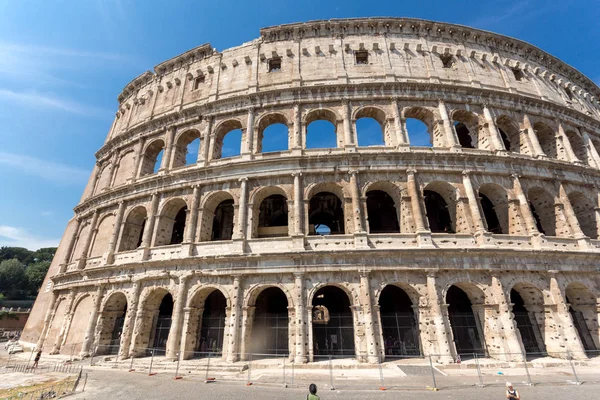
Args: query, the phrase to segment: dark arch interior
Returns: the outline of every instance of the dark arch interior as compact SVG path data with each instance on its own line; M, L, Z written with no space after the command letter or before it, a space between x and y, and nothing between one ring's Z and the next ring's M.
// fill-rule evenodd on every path
M455 122L454 126L460 145L464 148L475 148L475 145L473 144L471 135L469 130L465 124L461 122Z
M164 355L172 320L173 302L172 294L168 293L163 297L159 307L155 321L154 337L152 346L155 351L155 355Z
M489 198L480 192L479 191L480 200L484 215L487 225L488 231L495 234L502 234L503 232L497 215L492 202Z
M379 300L381 323L385 352L386 356L394 356L421 355L418 330L415 315L410 298L405 291L396 286L388 285L383 290L380 295Z
M540 355L545 349L542 336L536 321L534 313L528 311L525 305L523 298L517 290L512 289L510 293L510 299L513 306L513 312L515 321L520 334L524 349L527 354L534 355Z
M309 218L310 230L309 235L321 234L320 229L322 225L326 226L329 230L331 234L344 234L344 213L342 203L340 199L335 194L327 192L320 192L311 198L309 206Z
M287 198L282 195L276 194L267 197L261 202L259 212L258 237L266 237L287 236L288 216L288 211Z
M544 231L540 216L539 215L536 210L535 206L530 202L529 201L529 206L533 216L536 223L536 226L539 232L543 234L545 234L545 229Z
M122 294L118 294L113 296L110 301L104 309L105 315L105 320L96 354L118 354L120 347L120 342L124 324L125 317L127 310L127 298Z
M171 238L169 244L179 244L183 242L186 222L187 210L187 206L183 206L178 212L175 217Z
M426 212L431 232L436 233L454 233L454 231L447 204L443 197L435 191L425 190L424 193L424 197Z
M481 329L472 308L472 303L468 295L461 289L456 286L451 286L448 290L446 297L446 302L448 305L448 312L453 334L457 354L462 355L470 356L474 354L484 354L483 350Z
M211 241L226 240L232 240L233 230L234 203L232 199L222 201L216 208L213 220Z
M395 233L400 231L396 207L394 201L390 195L383 191L375 190L367 192L367 209L370 233Z
M511 147L511 143L509 138L508 137L508 136L502 129L498 127L498 130L499 132L505 148L508 151L512 151Z
M204 310L201 317L201 327L198 333L197 347L196 350L202 353L207 353L222 354L224 336L227 302L225 296L218 290L214 290L206 299L204 305Z
M314 296L312 301L313 309L312 321L313 339L313 353L315 358L322 356L332 355L345 356L354 356L355 352L354 339L353 316L350 307L350 301L346 293L341 289L334 286L325 286L317 291Z
M259 357L267 355L278 354L287 354L289 345L288 342L288 301L284 292L280 289L276 287L271 287L262 291L258 296L255 303L256 307L252 332L252 349Z
M591 354L597 354L597 348L594 342L593 338L582 311L576 310L573 306L574 302L573 304L567 294L566 299L569 306L569 312L579 336L585 351L594 352Z

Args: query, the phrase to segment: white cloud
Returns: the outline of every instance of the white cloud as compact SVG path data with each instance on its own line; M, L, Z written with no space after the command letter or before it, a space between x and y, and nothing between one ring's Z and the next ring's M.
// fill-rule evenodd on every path
M34 92L16 92L4 89L0 89L0 100L6 100L18 103L27 106L35 108L47 108L56 109L76 114L95 117L108 117L111 113L110 111L84 105L65 99L61 99L50 95L46 95Z
M85 184L89 177L90 171L72 166L36 158L24 155L0 152L0 166L4 165L30 175L37 176L44 179L70 184Z
M31 234L24 229L17 227L4 225L0 225L0 246L24 247L30 250L36 250L41 248L58 246L60 239L52 239L40 238Z
M39 214L42 216L46 217L50 217L54 215L55 214L51 211L43 211Z

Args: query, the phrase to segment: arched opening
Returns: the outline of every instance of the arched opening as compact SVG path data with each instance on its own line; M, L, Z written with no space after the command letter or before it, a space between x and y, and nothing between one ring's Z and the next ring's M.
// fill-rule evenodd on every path
M185 228L186 228L187 206L184 200L180 199L172 199L165 204L159 217L159 223L156 232L155 246L160 246L178 244L183 243Z
M319 192L312 197L309 204L309 235L345 234L344 221L344 212L342 203L338 196L329 192Z
M197 130L193 129L187 131L179 136L175 145L172 164L173 168L196 164L198 157L200 145L200 134Z
M324 286L315 293L312 302L312 321L313 343L313 354L315 358L331 355L338 356L355 356L355 351L353 317L349 296L341 289L334 286Z
M289 141L289 132L287 119L282 114L272 113L261 118L258 125L257 147L256 152L263 153L289 150L288 149Z
M123 226L120 243L119 244L119 251L134 250L141 246L142 241L147 217L147 213L145 207L140 206L133 209L129 214Z
M537 226L539 232L548 236L556 236L556 219L554 198L541 188L531 188L528 193L529 205Z
M241 154L242 130L242 126L240 122L236 120L229 120L219 125L215 131L215 141L213 151L213 159L217 159L238 156Z
M163 140L156 140L147 147L142 160L142 164L140 172L140 176L143 176L152 174L157 173L161 166L164 147L165 146Z
M432 112L427 109L418 107L409 108L404 111L405 123L405 128L410 146L443 147L444 141L438 129L434 129L434 122L435 118Z
M456 233L455 225L446 198L436 191L432 190L425 190L423 191L425 207L429 227L432 233Z
M367 208L369 228L370 233L396 233L400 232L397 209L393 199L389 194L384 191L378 190L372 190L367 193Z
M570 314L583 346L585 350L590 352L594 355L597 355L597 351L600 347L600 340L598 324L598 319L596 298L586 286L580 283L570 283L567 287L565 292Z
M288 301L286 295L280 288L275 287L271 287L262 291L258 296L255 303L256 307L255 312L252 331L252 352L262 355L267 355L288 354L289 345L288 328L289 324L288 313Z
M385 146L389 140L386 140L386 115L381 109L373 107L364 107L358 111L354 117L356 121L355 125L357 134L358 146Z
M206 299L204 303L204 310L202 314L200 328L198 332L196 351L203 353L222 354L224 342L224 337L226 313L227 301L224 295L218 290L214 290Z
M111 295L106 302L99 321L100 327L100 334L98 340L98 345L97 354L118 354L120 349L120 342L127 310L127 300L125 294L118 292Z
M518 153L524 153L523 148L520 137L520 133L518 125L511 120L508 116L503 115L496 119L496 125L499 132L502 138L506 150L511 152Z
M233 199L223 200L216 208L213 219L211 239L212 241L225 240L231 240L233 234L234 212L234 203Z
M487 226L488 231L495 234L512 234L510 225L508 201L508 196L506 190L502 187L495 184L483 184L479 189L479 195L483 213Z
M167 343L172 321L172 315L174 302L170 293L166 293L163 297L158 308L154 313L155 314L153 328L152 337L149 343L152 343L152 349L154 349L156 355L164 355L166 350Z
M531 355L540 355L545 352L545 347L543 338L543 334L539 327L544 327L544 310L542 293L536 288L532 286L522 285L518 285L510 291L510 298L513 305L512 309L514 317L526 354ZM527 301L523 298L521 294L526 297Z
M308 114L305 120L306 130L306 149L329 148L334 148L338 147L337 130L337 119L335 114L328 110L323 109L313 111Z
M97 257L101 256L108 251L110 241L112 233L114 230L115 218L114 214L110 213L101 219L98 225L92 241L90 250L88 254L89 257Z
M119 186L126 183L129 183L131 178L134 176L135 157L135 151L131 150L122 155L121 156L117 164L115 173L114 174L114 178L113 187Z
M417 356L421 355L418 327L412 301L405 291L398 287L393 285L387 285L380 294L379 301L381 326L386 358L392 356Z
M559 157L555 135L554 130L547 125L543 123L535 123L533 128L536 133L539 142L544 154L551 158L558 159Z
M587 150L582 138L577 132L570 130L565 132L571 146L576 157L585 164L589 164L589 162L587 154Z
M85 327L92 315L93 303L92 296L86 295L80 298L75 304L70 323L67 323L66 327L68 330L64 339L64 342L61 347L61 354L77 354L81 351L86 329L81 329L81 327Z
M593 239L598 239L598 230L595 206L596 205L580 192L579 192L569 194L568 199L571 204L577 220L584 235L585 235Z
M288 211L287 198L279 194L275 194L270 196L269 196L262 201L259 208L258 238L271 237L279 237L288 235Z
M479 141L478 134L478 119L476 115L470 112L463 110L458 110L453 113L453 125L460 145L464 148L472 148L470 149L478 148Z
M446 296L446 302L448 305L448 314L453 334L456 353L460 355L484 354L483 333L480 323L473 310L473 304L468 294L457 286L453 285L448 290Z

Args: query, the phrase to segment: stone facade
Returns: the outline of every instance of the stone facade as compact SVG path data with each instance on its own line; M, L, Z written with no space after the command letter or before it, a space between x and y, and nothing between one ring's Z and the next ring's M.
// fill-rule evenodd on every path
M131 81L119 96L120 105L85 192L68 226L21 339L50 351L87 353L113 344L121 357L144 354L149 347L163 349L167 357L195 357L194 351L222 350L223 359L231 362L247 358L250 352L284 353L297 362L309 362L327 354L356 357L360 362L376 362L391 356L432 355L439 361L451 361L460 353L482 353L498 359L519 360L525 352L586 358L586 351L600 349L599 311L600 199L600 89L581 73L541 50L518 40L457 25L408 19L353 19L301 23L262 29L260 38L221 52L205 44L167 61ZM308 124L320 120L329 121L336 130L336 148L307 149ZM287 149L272 153L261 152L264 130L278 122L288 129ZM372 117L382 128L381 146L358 146L357 120ZM432 147L411 146L406 119L422 120L429 132ZM224 158L224 136L241 129L240 155ZM199 138L200 144L193 163L186 163L188 145ZM332 230L330 235L314 234L324 224Z

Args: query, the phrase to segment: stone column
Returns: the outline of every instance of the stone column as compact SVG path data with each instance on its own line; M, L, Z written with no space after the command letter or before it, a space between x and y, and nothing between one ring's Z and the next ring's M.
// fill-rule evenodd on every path
M71 290L67 298L67 305L64 316L63 323L56 338L54 345L50 354L59 354L62 345L69 328L71 319L73 314L73 305L75 298L75 294L73 290Z
M163 153L163 157L161 161L161 165L159 171L167 172L171 169L172 161L172 152L174 139L177 128L175 127L169 127L167 130L165 145L165 148Z
M125 210L125 202L120 201L118 210L116 216L116 218L108 247L108 252L106 262L107 265L110 265L114 263L114 254L116 250L120 232L122 227L122 222Z
M254 148L254 127L255 113L255 109L251 107L252 108L248 108L247 122L246 135L245 139L243 143L243 147L240 155L247 157L255 152L256 148Z
M437 344L437 352L440 356L439 362L446 363L450 363L454 361L449 341L450 335L450 329L447 317L447 310L443 310L443 304L440 298L435 273L431 271L427 273L427 291L428 301L431 313L431 322L435 327L435 332Z
M144 157L143 151L144 149L145 142L145 138L140 138L136 146L135 153L134 166L134 170L132 178L132 182L135 182L138 178L140 174L140 168L141 162Z
M189 218L189 222L186 227L184 242L188 244L189 248L188 255L193 256L194 254L194 248L193 244L196 237L196 233L198 225L198 219L200 196L200 185L193 185L193 195L192 202L190 210Z
M44 320L44 324L36 345L35 349L40 350L42 349L53 318L56 312L55 308L58 297L58 292L53 290L52 296L48 305L48 308L46 312Z
M98 315L104 294L104 285L99 285L94 299L92 312L89 319L87 324L86 331L80 354L80 356L85 357L89 356L91 347L94 342L94 334L98 318Z
M526 197L520 182L518 174L512 174L511 176L513 179L513 189L518 200L519 200L521 213L523 216L527 230L530 235L540 235L536 223L529 205L528 199Z
M355 148L357 143L354 143L352 130L351 111L351 106L349 100L343 100L343 106L342 110L343 114L344 138L345 148Z
M570 228L571 234L577 239L582 239L586 237L582 230L579 222L573 209L563 184L561 181L559 188L559 197L563 204L563 211L568 224Z
M249 355L252 351L251 344L251 340L255 311L255 306L242 306L243 316L242 314L241 340L240 347L241 359L245 361L249 359Z
M192 274L193 273L187 273L180 276L179 281L177 295L173 308L172 321L166 346L166 358L173 360L178 358L178 353L180 349L181 343L182 330L184 309L187 297L187 285Z
M294 103L293 124L293 130L292 141L290 149L297 152L303 148L302 130L301 117L301 113L300 104L297 102Z
M449 117L447 109L445 103L442 99L438 99L438 107L442 121L445 133L446 143L447 147L452 148L459 148L461 147Z
M586 147L590 158L592 162L590 162L591 166L595 166L596 168L600 168L600 156L588 133L584 130L580 130L581 136L582 134L583 141Z
M470 176L470 171L462 171L463 179L463 186L469 203L469 207L472 215L474 228L475 228L475 233L481 235L486 231L486 226L480 210L476 195L473 188Z
M558 127L558 136L557 134L558 139L562 141L568 160L566 160L576 164L583 165L583 161L578 159L573 149L569 139L564 130L564 128L560 120L556 120Z
M352 205L354 218L354 223L355 233L365 233L363 221L363 217L361 208L360 203L360 190L358 181L357 177L358 171L354 170L349 171L350 177L350 185L352 200Z
M227 319L229 325L228 352L226 359L227 363L232 363L238 361L241 347L239 342L240 340L240 317L243 293L241 283L241 279L239 275L233 275L233 284L230 314Z
M147 249L151 247L152 243L154 228L156 217L157 212L160 199L160 196L157 192L152 194L151 206L149 214L144 229L141 246L139 247Z
M483 106L483 111L486 122L488 126L488 130L490 135L490 139L492 146L493 150L500 151L506 151L505 147L500 134L497 128L493 117L486 103Z
M498 306L497 329L493 334L500 339L503 347L497 350L501 352L500 359L507 361L523 361L524 348L523 348L512 311L512 305L499 276L496 272L492 272L492 279L491 292L495 301Z
M135 347L135 342L132 343L132 339L137 319L139 300L142 284L142 283L138 281L133 283L132 292L128 299L128 305L123 326L119 350L119 357L123 359L134 355Z
M523 125L527 131L527 135L530 143L532 147L532 155L538 157L544 157L546 156L540 144L536 133L535 132L527 114L525 114L523 118Z
M396 136L396 144L398 147L403 146L408 144L408 141L404 127L404 121L401 115L399 108L398 99L393 97L391 106L392 108L395 126Z
M294 177L294 231L295 235L304 235L303 228L303 208L304 204L303 197L303 189L301 180L302 172L298 172L291 175Z
M93 213L92 219L90 225L90 229L85 240L82 250L80 258L77 262L77 269L84 269L89 252L93 237L94 237L97 231L98 211L96 208Z
M239 179L241 183L240 192L240 199L238 213L237 227L237 231L234 236L235 239L239 239L246 240L246 231L247 223L246 225L247 213L247 194L248 178L244 177Z
M407 192L410 197L411 201L411 206L416 229L417 233L427 231L429 230L425 228L425 223L423 211L421 205L419 189L415 176L416 170L410 168L407 172Z
M197 345L197 336L202 327L202 320L204 309L204 307L183 307L183 316L182 335L180 349L180 360L186 360L194 357L195 349ZM223 352L222 356L225 357L227 353L227 347L224 341L222 352ZM225 330L225 336L227 333Z
M296 298L296 309L295 311L297 324L296 325L296 346L295 363L307 363L306 344L308 342L306 328L307 330L306 321L305 294L304 275L301 273L294 273L295 280Z
M70 262L71 258L73 254L73 250L78 237L81 224L81 218L77 216L75 226L73 231L73 235L69 238L69 242L62 261L59 265L59 273L63 273L66 272L67 266Z
M214 121L214 117L208 117L207 120L206 127L203 133L202 139L203 143L202 142L203 160L203 165L206 166L212 158L213 153L214 149L214 136L212 133L212 128Z
M360 291L364 322L365 326L365 332L367 344L367 361L372 364L379 363L379 344L377 330L376 326L375 326L370 283L368 272L365 271L360 273Z

